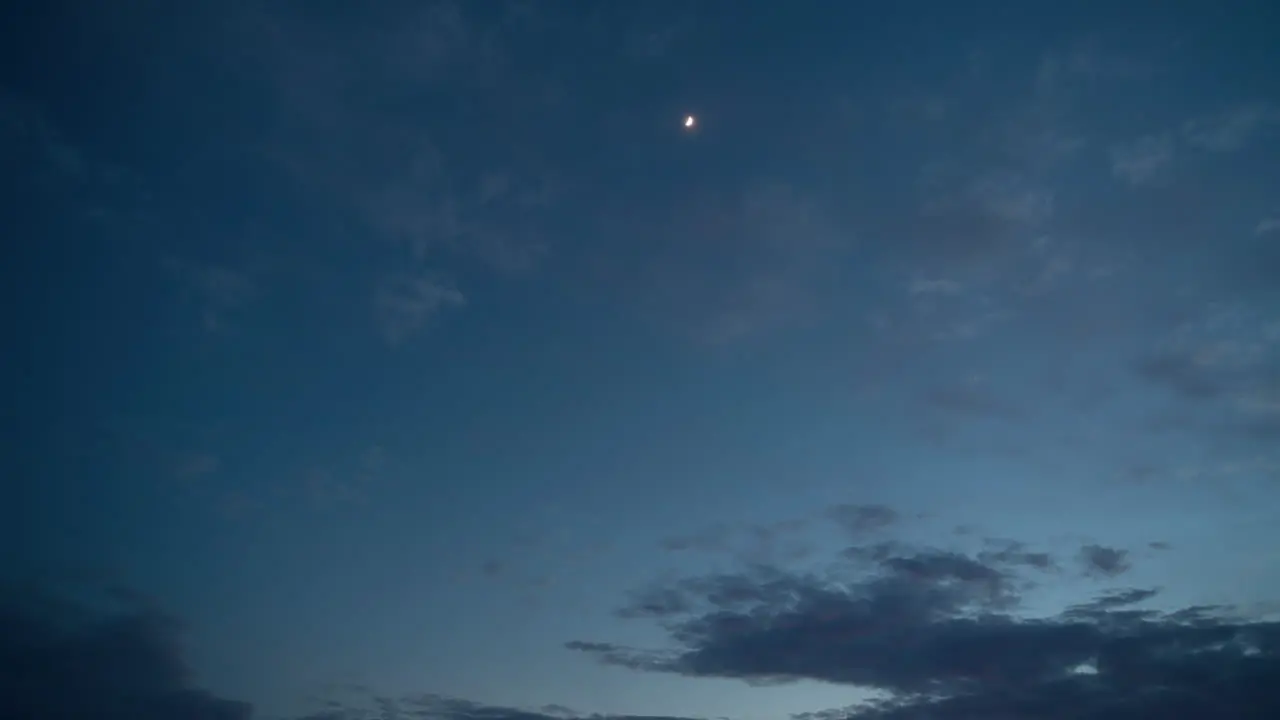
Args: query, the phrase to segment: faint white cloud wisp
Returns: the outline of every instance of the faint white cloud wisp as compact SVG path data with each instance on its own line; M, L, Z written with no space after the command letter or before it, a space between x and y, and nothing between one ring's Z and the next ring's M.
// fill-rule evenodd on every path
M1130 143L1115 145L1111 151L1112 175L1134 186L1146 186L1157 185L1166 179L1172 165L1174 154L1174 144L1171 136L1165 134L1146 136Z
M1216 115L1187 121L1183 127L1183 134L1188 144L1201 149L1216 152L1234 152L1243 149L1264 125L1280 117L1273 109L1264 104L1251 104L1238 107Z
M375 302L378 323L385 340L392 346L398 346L423 329L436 314L448 308L464 306L466 298L455 286L430 274L416 276L401 276L388 279L377 290Z

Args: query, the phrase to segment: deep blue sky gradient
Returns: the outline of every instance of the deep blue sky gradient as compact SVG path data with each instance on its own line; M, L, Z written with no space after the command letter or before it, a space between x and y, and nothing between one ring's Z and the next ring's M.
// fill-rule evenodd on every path
M0 81L4 306L4 621L30 644L14 658L87 656L81 676L115 652L148 689L130 700L83 691L51 661L27 695L6 689L4 719L32 706L74 717L374 717L368 707L437 692L419 710L449 720L590 715L881 720L1007 712L1035 718L1065 704L1094 719L1139 698L1152 714L1199 708L1222 717L1265 717L1280 699L1228 689L1278 671L1280 411L1280 12L1269 3L147 2L51 2L4 10ZM1205 606L1204 626L1237 640L1191 708L1148 668L1105 661L1111 648L1189 633L1185 608ZM101 635L64 623L49 598L71 595L116 632ZM1024 646L997 632L1053 632ZM881 631L896 649L867 650Z

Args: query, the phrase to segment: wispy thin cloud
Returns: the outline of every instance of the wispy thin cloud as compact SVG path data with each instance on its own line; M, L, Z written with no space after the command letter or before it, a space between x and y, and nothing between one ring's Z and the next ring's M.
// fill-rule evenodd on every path
M374 302L378 326L386 342L392 346L399 346L424 329L437 314L448 309L465 306L466 298L452 283L429 273L417 276L398 276L385 279L377 289Z
M201 324L206 331L213 333L227 330L234 316L251 303L259 294L259 281L252 270L223 264L203 263L181 258L171 257L165 260L164 267L177 279L181 291L196 307Z
M804 325L821 317L828 298L840 288L835 281L839 261L854 244L854 230L836 225L821 204L801 189L785 182L753 181L729 194L688 199L663 216L668 218L643 231L667 240L639 264L638 288L644 305L657 311L659 322L683 332L696 341L710 345L729 344Z
M179 464L176 473L180 480L193 481L212 475L217 472L220 466L220 460L217 455L210 453L197 453L182 460Z
M1241 151L1265 128L1280 121L1280 112L1267 104L1256 103L1239 106L1217 114L1186 121L1181 130L1188 144L1199 149L1223 153Z
M1175 148L1173 137L1167 134L1146 136L1130 142L1113 146L1111 152L1111 169L1114 176L1134 186L1148 186L1157 185L1167 180L1173 163Z

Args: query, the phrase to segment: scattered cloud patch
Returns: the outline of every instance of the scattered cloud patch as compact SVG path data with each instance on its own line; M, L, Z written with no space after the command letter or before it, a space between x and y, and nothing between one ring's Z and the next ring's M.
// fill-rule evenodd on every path
M600 662L639 671L738 679L757 685L812 680L847 685L874 692L877 699L837 710L816 712L812 717L875 720L988 717L1058 718L1067 706L1074 717L1090 720L1123 717L1265 717L1280 709L1280 692L1262 678L1280 679L1280 623L1242 617L1227 608L1195 607L1166 611L1144 607L1160 595L1152 588L1117 587L1054 615L1032 616L1022 610L1025 593L1037 585L1026 572L1049 573L1053 559L1013 541L991 541L987 552L974 555L887 543L859 548L853 572L821 575L756 566L737 572L687 578L654 587L628 605L624 616L656 620L669 636L670 648L646 650L605 642L570 641L567 648L595 656ZM1128 552L1091 544L1079 553L1087 570L1112 580L1128 569Z
M1125 573L1131 568L1130 553L1125 550L1097 545L1088 545L1080 550L1079 560L1086 574L1094 577L1115 578Z
M377 292L378 330L390 344L404 344L441 308L464 306L456 282L460 276L502 277L534 270L552 249L547 215L566 189L546 159L558 154L562 140L556 103L549 101L557 83L543 63L529 61L528 48L541 47L559 20L531 3L507 3L496 14L465 3L437 2L392 11L379 7L349 8L347 24L331 27L315 22L309 10L274 5L228 14L221 42L237 47L269 97L270 132L259 140L265 163L294 182L297 193L319 207L333 225L356 230L345 234L397 265L415 268L384 282Z
M1277 390L1276 369L1280 356L1280 325L1263 305L1232 301L1209 303L1185 318L1152 352L1135 366L1138 376L1166 390L1171 397L1184 402L1167 409L1168 421L1183 428L1209 432L1218 438L1239 440L1271 446L1275 438L1280 436L1280 394ZM1264 457L1262 464L1250 462L1259 468L1268 463Z

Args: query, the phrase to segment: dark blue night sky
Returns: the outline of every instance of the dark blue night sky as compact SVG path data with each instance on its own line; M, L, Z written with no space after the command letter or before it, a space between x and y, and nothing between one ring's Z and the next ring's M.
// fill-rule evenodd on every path
M0 720L399 720L803 720L1280 718L1280 6L1267 2L570 2L285 0L45 2L0 10L0 225L4 241L0 418Z

